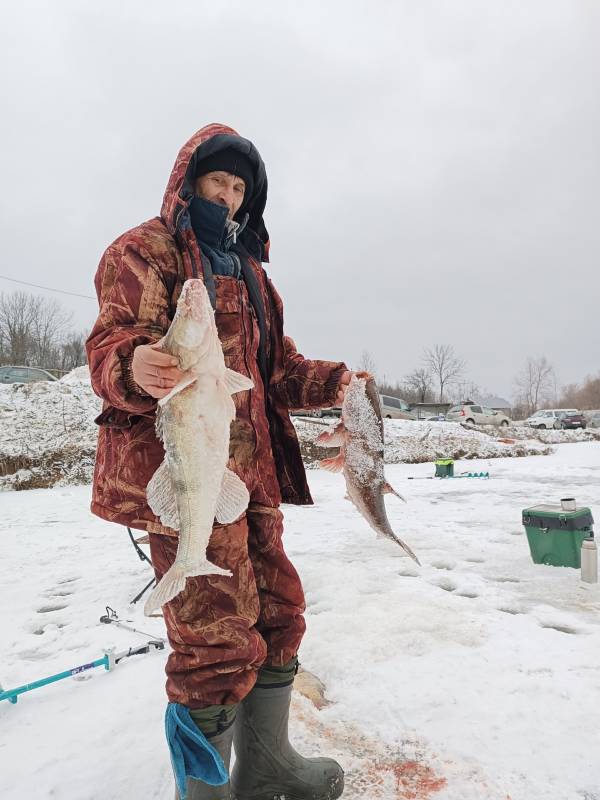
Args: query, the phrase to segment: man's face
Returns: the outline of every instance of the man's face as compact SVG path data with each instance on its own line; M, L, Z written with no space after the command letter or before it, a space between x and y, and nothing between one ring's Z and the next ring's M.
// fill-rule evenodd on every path
M228 207L228 219L233 218L243 202L245 190L245 183L242 178L223 171L212 171L197 178L195 188L196 195L209 201Z

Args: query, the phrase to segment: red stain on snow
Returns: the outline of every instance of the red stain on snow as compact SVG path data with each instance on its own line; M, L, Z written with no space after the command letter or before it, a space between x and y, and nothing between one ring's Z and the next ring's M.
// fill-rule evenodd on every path
M409 800L424 800L445 787L447 783L445 778L436 776L431 768L426 764L415 761L406 761L392 766L396 781L396 786L400 797Z

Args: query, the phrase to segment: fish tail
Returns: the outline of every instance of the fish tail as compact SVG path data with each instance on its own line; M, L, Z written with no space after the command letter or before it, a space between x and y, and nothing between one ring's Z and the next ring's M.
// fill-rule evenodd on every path
M163 576L151 593L146 602L144 608L144 614L148 616L171 600L185 588L186 578L186 574L185 570L182 566L175 563L169 569Z
M420 566L422 566L417 556L407 544L401 539L394 534L394 539L411 558Z
M232 571L218 566L207 559L205 561L187 570L185 574L188 577L207 575L220 575L230 577L232 576Z
M163 576L146 601L144 608L144 613L147 617L178 595L185 588L186 578L204 575L221 575L231 577L232 571L220 567L205 559L204 561L191 567L174 563Z

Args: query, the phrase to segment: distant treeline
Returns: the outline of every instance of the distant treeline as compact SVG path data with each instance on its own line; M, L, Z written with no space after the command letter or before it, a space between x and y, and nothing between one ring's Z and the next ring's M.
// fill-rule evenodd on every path
M8 364L40 367L55 372L67 372L86 363L86 355L84 345L87 333L74 331L72 324L72 315L61 306L57 301L24 292L18 291L9 294L0 292L0 365Z
M367 351L363 351L358 367L376 375L380 392L401 398L409 403L421 403L478 401L495 393L479 386L465 377L467 363L455 355L452 345L439 345L424 350L421 366L406 374L402 380L391 383L377 368L374 357ZM600 410L600 373L585 377L581 382L559 387L554 367L545 356L533 357L528 355L523 366L514 379L514 388L511 402L514 419L526 417L541 408L576 408L580 410Z

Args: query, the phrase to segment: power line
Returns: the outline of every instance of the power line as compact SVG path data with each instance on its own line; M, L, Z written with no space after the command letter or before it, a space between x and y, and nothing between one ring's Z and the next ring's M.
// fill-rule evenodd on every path
M11 282L45 290L63 294L91 300L96 300L96 297L80 294L41 285L11 278L0 274L0 278Z

